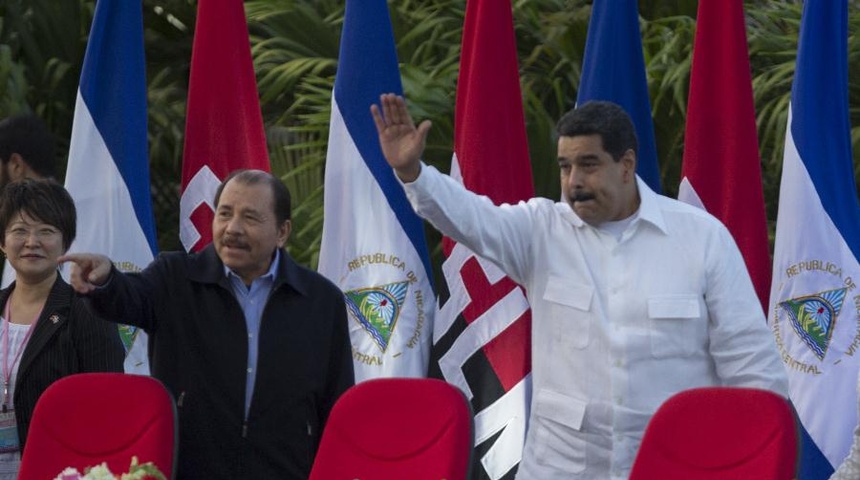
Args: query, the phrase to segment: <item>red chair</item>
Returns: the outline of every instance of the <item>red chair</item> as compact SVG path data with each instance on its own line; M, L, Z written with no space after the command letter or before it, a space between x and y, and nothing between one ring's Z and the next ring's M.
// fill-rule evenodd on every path
M84 373L65 377L53 383L42 395L37 402L31 422L19 472L18 480L42 480L54 478L67 467L74 467L83 474L85 468L106 462L110 470L117 475L128 471L132 456L137 456L139 463L153 462L168 479L174 478L177 441L177 427L175 406L170 394L158 380L146 376L115 373Z
M465 480L469 475L474 434L470 404L460 390L444 381L432 379L390 378L365 381L351 388L339 398L332 410L323 434L309 480L404 480Z
M678 393L662 404L649 422L628 480L720 480L745 479L766 480L789 480L795 477L798 445L797 428L792 408L786 399L766 390L722 387L692 389Z

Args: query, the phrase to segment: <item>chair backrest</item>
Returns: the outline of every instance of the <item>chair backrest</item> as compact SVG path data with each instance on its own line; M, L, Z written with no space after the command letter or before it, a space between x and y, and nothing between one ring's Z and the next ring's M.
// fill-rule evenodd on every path
M168 479L174 478L177 441L177 427L175 406L170 394L158 380L146 376L116 373L85 373L64 377L50 385L37 402L29 429L18 480L42 480L54 478L66 467L74 467L83 474L85 468L106 462L113 474L128 472L132 456L137 456L139 463L153 462Z
M787 400L772 392L756 389L721 387L710 387L687 390L674 395L662 404L649 422L631 472L630 480L717 480L734 479L787 480L795 477L798 448L797 428L793 411Z
M433 379L389 378L364 381L347 390L334 405L324 431L309 480L359 479L364 480L465 480L469 475L474 434L471 405L460 390L444 381Z

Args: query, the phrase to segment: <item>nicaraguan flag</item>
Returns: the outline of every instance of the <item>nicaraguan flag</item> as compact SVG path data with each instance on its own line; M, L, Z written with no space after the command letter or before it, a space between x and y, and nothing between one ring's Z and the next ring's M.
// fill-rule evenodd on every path
M803 443L798 478L804 480L826 479L848 454L857 420L857 376L860 363L860 312L860 291L856 285L860 278L860 211L853 171L848 104L847 29L847 0L808 0L804 2L795 75L789 113L779 203L769 321L789 375L790 395L803 426Z
M330 133L325 174L324 221L319 266L319 271L338 285L344 291L348 308L356 381L379 377L404 376L421 377L426 375L430 348L435 302L431 279L431 269L422 222L413 211L402 188L382 155L369 107L378 102L381 93L402 91L391 24L385 0L347 0L338 67L333 94Z
M97 252L109 256L118 268L124 271L139 271L150 263L157 249L150 191L147 138L146 82L144 64L142 6L139 1L123 0L98 0L86 51L76 103L65 186L75 201L78 216L77 239L70 248L70 252ZM145 332L131 327L120 326L120 333L128 353L125 364L125 372L149 374Z
M577 99L578 106L590 100L611 101L620 105L631 117L634 122L639 143L637 158L637 174L656 192L661 193L660 176L641 38L637 0L594 0L587 36L582 68L582 74Z

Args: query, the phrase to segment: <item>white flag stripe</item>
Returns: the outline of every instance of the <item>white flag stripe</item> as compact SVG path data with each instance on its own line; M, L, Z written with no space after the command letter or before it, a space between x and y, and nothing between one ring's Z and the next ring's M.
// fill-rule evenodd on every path
M438 342L451 328L464 308L472 301L462 277L459 273L463 265L473 254L470 250L457 244L452 251L451 255L443 262L442 267L443 273L446 280L449 293L449 297L444 305L438 305L434 320L433 343Z
M459 272L467 261L473 257L477 260L490 284L495 284L506 277L503 271L483 257L477 256L466 247L460 244L456 244L451 253L442 265L443 274L448 283L449 297L444 306L439 307L434 320L433 343L438 342L448 331L457 319L458 316L472 300L466 288L462 277Z
M78 93L74 117L75 135L71 138L68 171L81 169L86 175L69 175L66 182L66 189L72 192L78 214L78 239L71 245L70 252L97 252L111 255L113 261L120 264L127 262L142 269L153 259L150 247L142 230L136 221L128 222L129 212L134 212L131 199L126 186L82 98ZM124 239L117 246L110 236L104 235L105 231L122 231ZM98 207L98 214L88 214L94 207ZM98 190L92 187L98 185Z
M532 375L528 374L510 390L488 407L475 415L475 444L477 445L487 440L500 431L504 431L481 459L482 464L490 479L496 480L502 477L519 462L522 454L523 442L528 424L527 410L523 410L523 404L528 404L532 394Z
M206 204L214 211L214 198L221 181L208 165L202 165L185 187L180 199L180 239L183 245L189 250L203 237L191 219L193 212L201 205Z
M439 366L446 380L460 388L468 398L472 399L473 395L462 369L466 361L511 325L530 308L522 289L514 288L466 327L446 352L439 359Z
M684 177L679 186L678 200L697 207L707 211L700 197L687 177Z

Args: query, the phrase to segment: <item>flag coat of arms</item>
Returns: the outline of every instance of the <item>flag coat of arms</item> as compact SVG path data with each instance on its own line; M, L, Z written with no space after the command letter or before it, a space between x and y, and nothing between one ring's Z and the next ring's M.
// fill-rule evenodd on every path
M191 62L182 173L180 209L180 238L187 251L198 251L212 241L211 226L214 215L214 195L221 182L231 171L242 168L271 171L250 50L250 43L242 0L199 0Z
M441 299L436 317L431 375L441 377L463 390L471 401L475 415L475 445L473 479L513 479L522 456L531 398L531 312L524 290L503 274L500 269L465 247L447 238L442 241L446 259L442 267L449 296ZM451 174L473 192L488 196L495 204L512 203L531 198L534 194L523 110L511 2L495 0L470 0L466 5L455 113L455 143Z
M402 91L391 23L385 0L347 0L338 67L333 93L330 133L325 174L324 222L318 271L343 289L347 303L356 382L379 377L424 377L427 373L435 299L432 285L430 261L422 222L409 205L404 192L384 158L369 108L384 93Z
M619 105L631 116L637 133L639 148L637 154L637 174L656 192L661 193L660 176L641 38L639 23L638 4L637 0L595 0L592 7L582 67L582 73L576 103L580 105L590 100L610 101Z
M686 123L682 177L678 198L682 201L703 208L722 221L730 231L742 254L763 309L766 311L771 280L771 266L754 105L742 0L699 0Z
M789 392L803 428L799 479L826 480L849 453L857 420L858 400L856 390L859 366L860 294L856 284L860 276L860 212L853 170L848 106L847 25L847 0L809 0L804 2L796 67L788 118L776 233L772 287L770 295L769 322L789 376Z
M142 8L140 2L121 0L100 0L97 4L86 51L76 102L65 186L75 201L78 218L77 237L69 252L97 252L109 256L121 271L139 271L149 264L157 250L154 222L151 202L147 132L146 83L144 64ZM141 329L120 325L120 333L128 354L124 366L127 373L149 374L146 335Z

